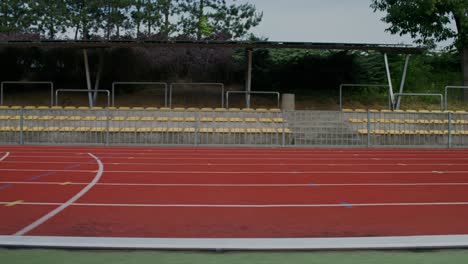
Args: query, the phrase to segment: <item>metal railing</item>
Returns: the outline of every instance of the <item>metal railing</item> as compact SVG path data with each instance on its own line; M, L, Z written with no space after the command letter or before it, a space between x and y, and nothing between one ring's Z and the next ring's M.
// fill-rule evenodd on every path
M355 111L351 112L333 111L222 111L218 110L204 111L170 111L139 109L132 110L112 109L79 109L57 108L44 109L18 108L0 109L0 144L71 144L94 145L189 145L193 146L206 145L297 147L413 147L468 148L468 113L418 112L387 112Z
M55 92L55 105L58 106L59 98L59 93L62 92L84 92L92 94L93 93L106 93L107 95L107 107L110 107L111 100L110 97L110 91L108 90L96 90L78 89L57 89Z
M448 110L448 90L451 89L466 89L464 90L468 89L468 86L446 86L445 89L445 95L444 93L445 97L444 96L445 100L444 105L445 106L445 110Z
M116 86L121 85L144 85L159 86L163 86L164 88L164 106L167 107L168 103L168 84L163 82L113 82L112 85L112 106L115 106L115 92ZM158 90L158 88L157 88L153 88L151 89Z
M225 87L223 83L172 83L170 84L169 93L169 107L172 108L173 102L173 91L175 87L180 86L210 86L219 87L221 90L221 96L220 94L221 102L221 108L225 107L224 106L224 95Z
M395 97L399 98L402 96L412 96L421 97L425 97L429 96L430 97L439 97L440 99L440 109L443 110L444 110L444 98L442 94L426 93L394 93Z
M280 105L280 94L279 92L267 91L229 91L227 92L226 93L226 108L229 108L229 95L232 94L244 94L248 95L253 94L263 94L272 95L276 95L277 99L277 106L279 109Z
M371 88L388 88L389 86L390 85L374 84L341 84L339 88L339 109L342 110L343 108L343 88L348 87L352 87ZM391 102L391 98L389 94L388 103L389 101L388 106L390 110L392 109Z
M3 105L4 103L4 89L5 84L21 84L30 85L45 84L49 85L50 93L50 106L53 106L53 99L54 93L53 95L54 86L53 82L45 81L2 81L0 85L0 105Z

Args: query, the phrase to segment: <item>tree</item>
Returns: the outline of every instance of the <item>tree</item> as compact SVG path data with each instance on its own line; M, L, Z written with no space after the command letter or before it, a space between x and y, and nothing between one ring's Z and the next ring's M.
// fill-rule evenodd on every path
M68 23L67 18L67 11L65 3L62 1L38 0L34 1L30 1L29 6L31 8L31 12L30 16L34 16L34 31L40 34L47 35L49 39L54 39L58 33L65 33L67 28Z
M29 32L30 26L34 20L34 17L31 12L30 8L25 1L19 0L2 0L0 3L0 32L9 34L14 33L25 33Z
M256 12L255 6L247 3L239 4L234 0L232 4L228 5L225 0L179 0L180 19L183 35L191 36L199 40L205 37L211 37L215 34L227 34L234 38L243 38L251 28L256 26L261 22L263 14Z
M249 30L254 27L259 25L263 17L263 13L258 13L254 5L247 3L240 4L232 3L230 6L224 5L214 17L214 27L217 33L226 33L231 35L235 39L245 37Z
M81 39L86 40L91 38L91 31L98 32L99 28L99 24L102 16L101 9L102 2L98 0L65 0L68 12L69 22L70 27L75 29L74 38L76 41L78 38L78 33L81 33Z
M131 25L128 18L128 14L131 4L135 1L129 0L107 0L100 2L101 6L99 6L102 21L101 26L104 30L106 39L111 39L112 34L115 29L115 35L118 39L120 37L121 29L130 29Z
M454 39L453 46L457 48L461 56L461 61L464 84L468 86L468 0L413 0L409 1L405 0L372 0L371 7L376 11L387 11L386 15L382 20L391 26L386 30L394 34L398 34L402 35L407 34L416 39L417 43L428 45L432 47L438 42L450 39ZM450 26L453 20L456 28L454 31ZM467 99L468 93L465 93Z

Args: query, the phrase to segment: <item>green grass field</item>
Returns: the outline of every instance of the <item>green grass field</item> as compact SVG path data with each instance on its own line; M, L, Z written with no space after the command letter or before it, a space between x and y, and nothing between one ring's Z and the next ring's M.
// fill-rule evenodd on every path
M0 249L0 257L1 263L10 264L22 263L43 264L52 264L56 263L79 264L110 263L114 264L141 263L170 263L177 264L188 263L195 264L199 263L208 264L222 263L224 264L245 263L268 264L284 263L307 264L332 263L347 264L365 264L369 263L392 264L437 264L468 263L468 250L417 251L352 251L338 252L334 251L328 252L227 252L223 253L207 252L191 252L173 251L169 252L153 251L109 251L53 250L19 249Z

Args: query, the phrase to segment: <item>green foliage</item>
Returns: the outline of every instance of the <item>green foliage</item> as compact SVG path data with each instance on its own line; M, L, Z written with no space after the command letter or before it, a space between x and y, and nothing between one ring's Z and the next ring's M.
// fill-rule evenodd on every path
M36 16L32 14L31 9L27 4L27 2L20 0L2 0L0 3L0 33L27 33L33 22Z
M30 1L29 6L31 10L31 14L34 16L33 27L33 31L43 35L47 35L48 39L55 39L58 33L65 33L68 23L67 18L68 12L66 3L63 1L37 0L35 1Z
M449 39L455 39L455 44L460 50L468 45L468 4L467 0L414 0L410 1L404 0L372 0L371 7L375 10L386 11L387 15L382 20L391 25L387 30L393 34L409 34L414 38L418 38L418 42L432 46L437 42L443 41ZM449 26L453 18L456 25L456 31Z
M66 38L72 31L74 40L103 39L137 38L166 39L172 38L179 39L240 39L247 38L250 29L258 25L262 18L262 14L257 12L254 5L247 3L238 3L234 0L229 4L224 0L65 0L61 1L45 0L1 0L0 5L0 33L36 33L48 39Z
M204 39L212 39L221 36L225 36L222 38L230 39L232 38L237 39L245 37L250 29L258 25L262 19L262 14L256 12L255 6L248 3L238 4L235 0L229 6L225 0L178 0L178 8L180 19L180 30L185 36L199 40Z

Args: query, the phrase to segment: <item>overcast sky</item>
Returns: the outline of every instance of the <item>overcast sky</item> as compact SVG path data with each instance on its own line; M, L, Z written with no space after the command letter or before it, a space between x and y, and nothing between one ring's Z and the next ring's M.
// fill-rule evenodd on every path
M257 35L269 38L272 41L292 41L315 42L337 42L360 43L408 44L413 44L412 39L408 36L392 35L384 30L389 26L380 20L384 15L384 13L374 13L370 6L370 0L245 0L255 5L259 11L263 11L264 15L262 23L252 31Z

